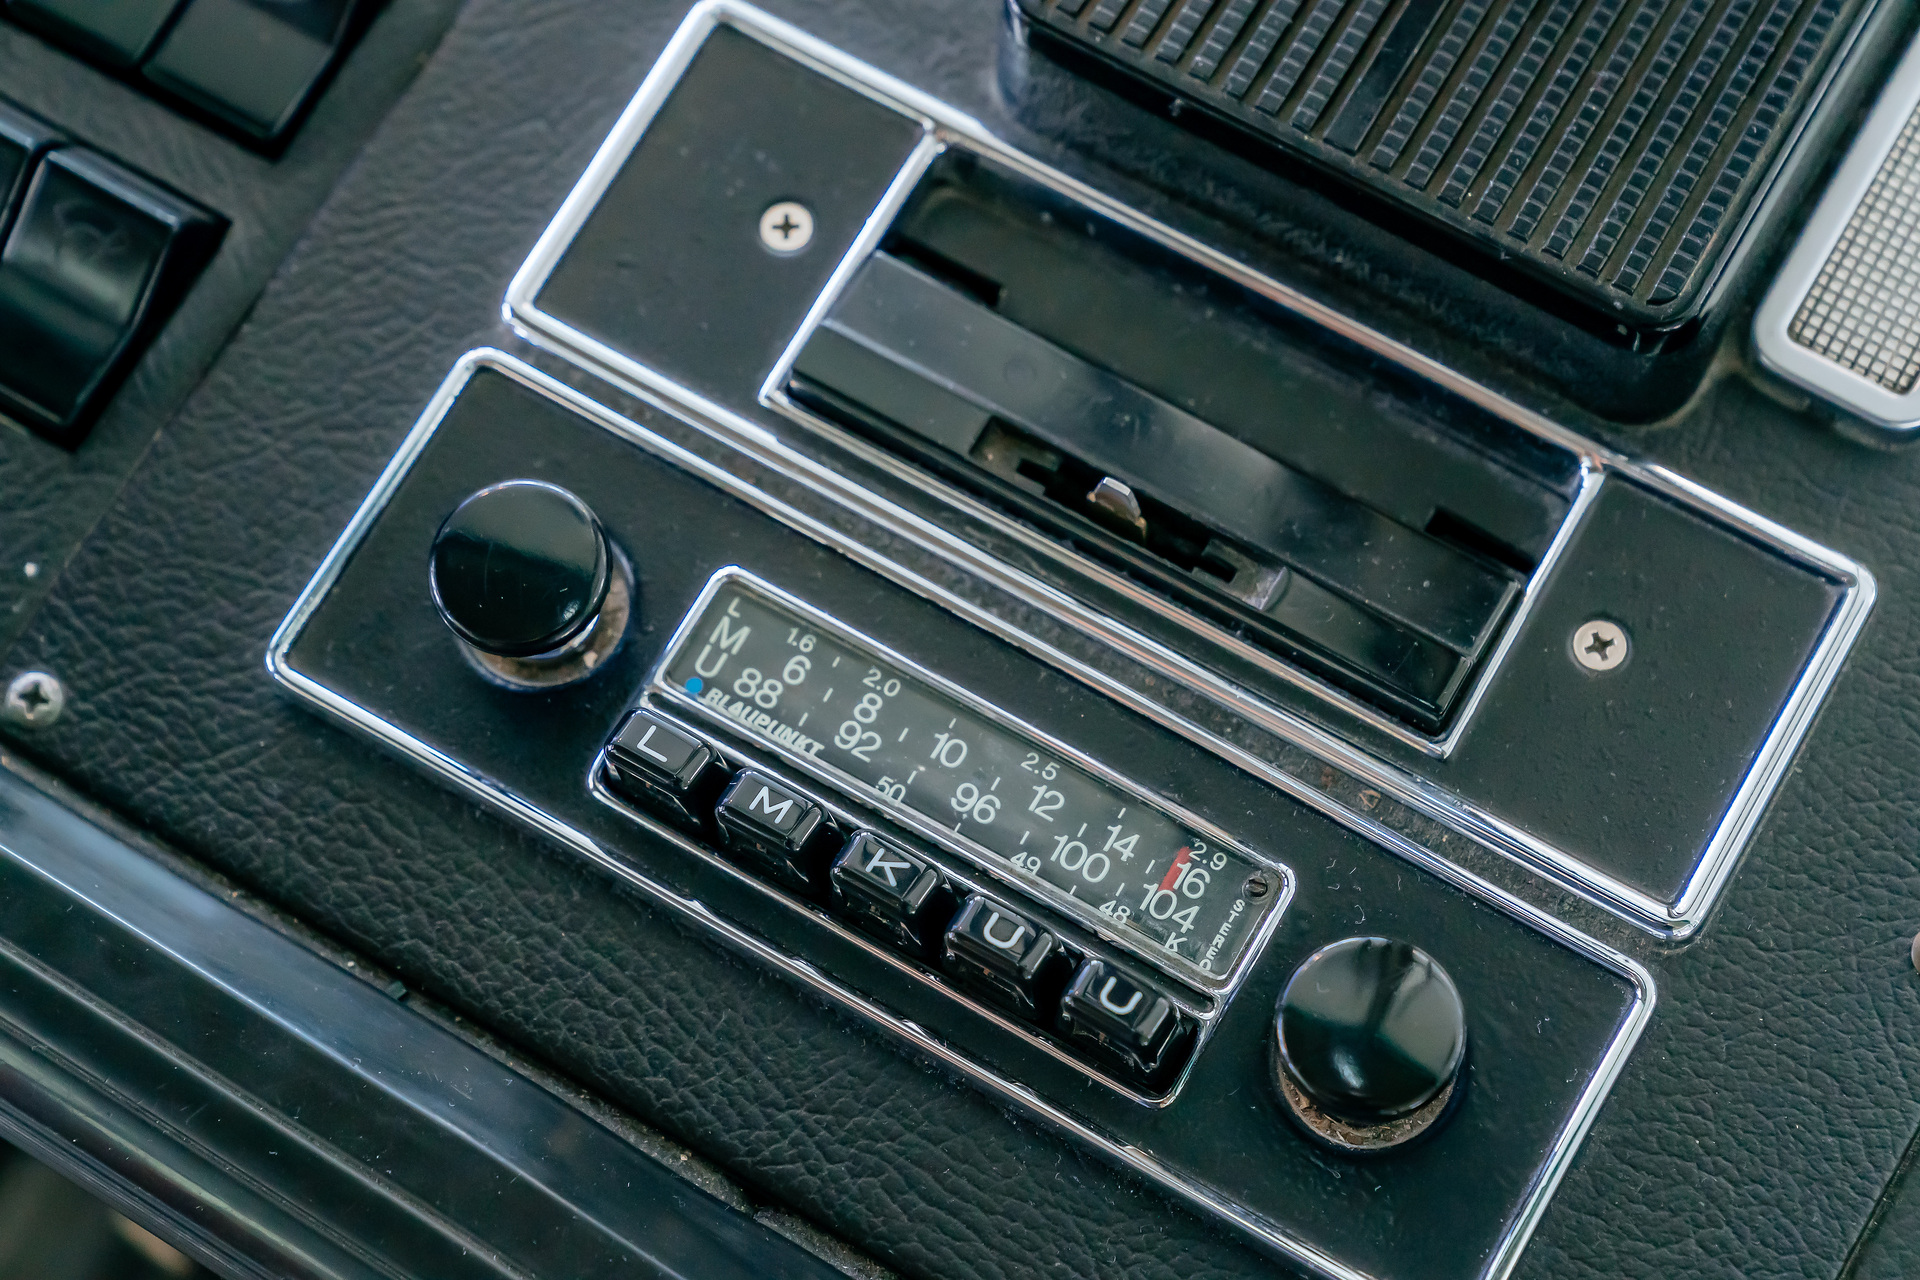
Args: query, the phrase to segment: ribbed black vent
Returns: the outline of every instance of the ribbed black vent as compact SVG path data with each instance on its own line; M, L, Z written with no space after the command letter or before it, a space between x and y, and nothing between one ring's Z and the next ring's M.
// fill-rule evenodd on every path
M1864 0L1020 0L1029 17L1099 54L1453 229L1634 328L1662 328L1690 318L1743 211Z

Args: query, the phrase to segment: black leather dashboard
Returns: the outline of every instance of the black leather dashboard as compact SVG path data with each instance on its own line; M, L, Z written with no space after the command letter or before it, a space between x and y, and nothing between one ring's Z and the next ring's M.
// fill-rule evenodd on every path
M516 335L500 315L507 285L686 13L679 3L469 0L337 181L224 348L246 271L277 254L308 188L293 180L256 214L229 202L239 236L111 419L79 454L0 470L4 528L61 529L72 559L5 541L1 672L57 672L69 705L49 729L9 729L9 749L728 1171L898 1274L939 1277L1264 1275L1279 1265L1132 1177L769 972L723 951L553 848L300 707L266 674L268 641L453 364L473 347L496 346L671 439L698 443L673 417ZM1519 333L1485 282L1344 212L1333 198L1228 153L1014 45L992 0L777 1L770 12L960 110L1041 159L1348 312L1583 434L1666 467L1865 565L1879 582L1879 603L1720 904L1695 938L1667 943L1456 834L1449 857L1646 966L1658 985L1658 1006L1515 1273L1536 1277L1895 1276L1920 1266L1908 1208L1886 1199L1919 1128L1920 981L1907 950L1920 921L1920 705L1919 458L1843 440L1804 401L1743 374L1742 325L1721 336L1699 391L1635 425L1571 388L1627 357L1591 348L1550 320ZM183 175L242 154L116 89L72 90L51 52L12 32L0 49L0 91ZM417 46L444 6L398 0L366 38L297 145L352 151L354 93L386 50ZM1094 640L1035 619L1048 641L1098 668L1115 666ZM1567 736L1542 765L1578 770L1593 744ZM170 418L171 404L213 348L220 353ZM947 571L910 546L891 551L931 575ZM4 444L25 459L51 447L19 435ZM19 565L32 557L49 568L24 591ZM1348 1195L1365 1204L1367 1177L1356 1168ZM656 643L677 619L643 618Z

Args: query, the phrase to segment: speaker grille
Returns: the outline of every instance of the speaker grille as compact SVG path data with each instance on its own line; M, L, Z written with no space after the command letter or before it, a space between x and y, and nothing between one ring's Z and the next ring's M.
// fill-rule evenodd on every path
M1863 0L1019 0L1040 27L1116 64L1465 236L1484 249L1635 329L1666 328L1690 318L1783 139L1791 133Z

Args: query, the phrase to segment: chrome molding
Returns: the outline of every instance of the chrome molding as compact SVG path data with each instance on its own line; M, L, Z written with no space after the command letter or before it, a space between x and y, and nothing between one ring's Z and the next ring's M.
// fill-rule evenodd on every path
M1875 581L1865 568L1660 467L1640 464L1574 432L1275 280L1003 144L970 117L737 0L705 0L693 9L511 283L502 306L505 319L523 337L690 421L787 479L803 484L1017 599L1098 640L1293 745L1322 758L1658 936L1679 939L1697 932L1724 885L1874 603ZM725 23L864 95L919 120L927 131L759 392L761 402L1029 547L1061 560L1143 610L1195 624L1173 606L793 405L778 389L809 332L819 323L939 152L963 146L1069 196L1262 297L1398 365L1576 457L1581 477L1574 505L1445 736L1424 737L1225 633L1208 635L1222 650L1315 694L1371 732L1442 759L1459 743L1553 568L1607 479L1625 476L1840 584L1845 597L1678 897L1666 903L1591 867L1577 852L1554 845L1229 678L1048 583L1015 569L930 521L847 479L785 444L767 428L547 315L536 305L540 289L710 32ZM1080 677L1137 706L1141 700L1090 670ZM1172 713L1160 708L1148 713L1198 741L1200 731Z
M1853 140L1844 162L1835 174L1757 312L1754 323L1754 344L1762 364L1778 376L1852 413L1883 439L1900 442L1920 434L1920 385L1900 394L1793 339L1790 328L1875 180L1880 177L1903 131L1920 111L1920 39L1904 54ZM1899 298L1890 299L1884 310L1898 310ZM1920 193L1907 201L1909 213L1920 201Z
M1653 978L1643 965L1383 825L1349 810L1265 761L1183 722L1129 688L1114 684L993 615L878 556L851 538L782 503L727 472L505 353L482 348L460 358L270 641L265 662L271 677L305 701L592 864L661 908L703 927L737 951L872 1021L1003 1102L1017 1106L1201 1211L1234 1226L1279 1257L1335 1280L1383 1280L1348 1266L1276 1221L1247 1211L1222 1192L1163 1164L1152 1153L1118 1140L1022 1085L984 1066L912 1023L645 874L588 835L291 665L290 650L472 376L481 369L494 370L728 493L796 530L1093 686L1278 787L1301 802L1621 977L1634 991L1630 1005L1481 1273L1481 1280L1506 1280L1653 1013L1658 996ZM631 809L631 818L694 857L709 857L697 843Z

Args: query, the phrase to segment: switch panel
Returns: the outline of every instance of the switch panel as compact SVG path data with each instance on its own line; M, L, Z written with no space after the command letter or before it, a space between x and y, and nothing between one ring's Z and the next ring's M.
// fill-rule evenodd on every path
M884 823L882 815L860 810L858 796L838 796L831 816L774 770L744 769L734 776L710 818L688 804L691 779L713 775L724 753L696 731L645 705L627 716L601 755L594 777L606 796L652 814L703 841L713 841L750 875L817 901L814 862L840 831L851 829L829 872L833 915L887 945L921 974L1030 1025L1030 1033L1148 1094L1164 1093L1186 1063L1198 1018L1182 1012L1182 1000L1126 967L1092 940L1045 920L1037 904L1012 905L977 889L965 870L943 868L938 855L921 843L860 828L860 822Z
M367 26L382 0L0 0L0 14L94 63L204 113L248 141L270 151L286 139L346 49Z
M370 6L357 0L189 0L180 17L144 67L144 76L252 137L265 140L279 137L292 123Z
M71 146L50 152L32 172L18 213L0 251L0 411L62 443L76 443L139 352L142 343L173 306L215 247L224 224L204 209L90 150Z

